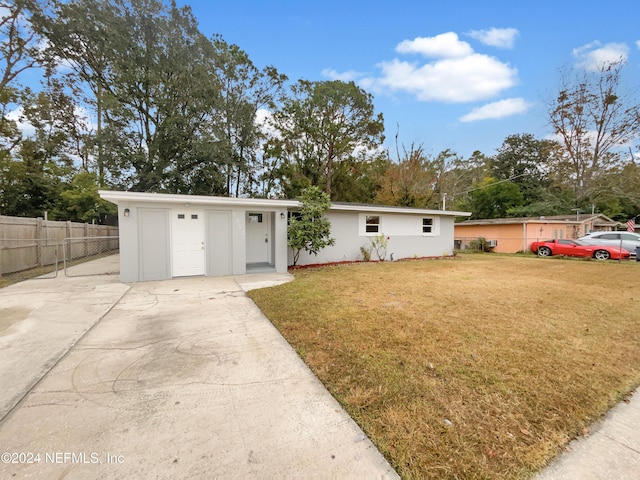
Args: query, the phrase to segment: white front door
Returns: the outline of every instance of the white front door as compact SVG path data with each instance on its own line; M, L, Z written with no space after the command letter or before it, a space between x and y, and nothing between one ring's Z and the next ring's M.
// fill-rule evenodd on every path
M205 271L205 245L204 241L205 235L205 224L204 211L184 209L180 210L174 209L172 213L172 229L173 277L187 276L204 275Z
M269 251L270 247L269 228L269 212L248 212L246 222L247 220L246 236L247 240L246 245L247 250L246 255L246 263L269 263Z

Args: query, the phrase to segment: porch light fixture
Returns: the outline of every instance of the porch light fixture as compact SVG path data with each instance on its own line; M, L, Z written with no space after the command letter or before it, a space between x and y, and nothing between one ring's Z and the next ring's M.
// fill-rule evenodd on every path
M283 219L286 217L285 213L283 212L280 213L280 218Z
M124 217L129 217L130 213L130 209L129 208L125 208L124 211Z

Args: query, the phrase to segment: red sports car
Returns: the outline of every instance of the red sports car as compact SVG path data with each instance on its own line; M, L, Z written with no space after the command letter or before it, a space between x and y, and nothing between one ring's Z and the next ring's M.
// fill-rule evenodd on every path
M555 239L537 242L533 242L531 246L532 252L544 257L555 255L563 255L577 257L591 257L599 260L616 259L627 259L631 256L627 250L617 247L600 245L587 245L579 240L567 239Z

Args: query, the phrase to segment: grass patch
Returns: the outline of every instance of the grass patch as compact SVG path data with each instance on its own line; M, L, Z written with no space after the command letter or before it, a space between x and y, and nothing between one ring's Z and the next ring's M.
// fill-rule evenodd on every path
M41 276L47 275L47 278L54 278L56 275L56 264L46 266L36 267L16 272L4 274L0 275L0 288ZM118 252L111 251L83 257L67 262L67 267L71 267L116 254ZM60 260L57 266L57 275L65 275L64 262Z
M44 275L55 276L55 265L48 265L50 266L36 267L31 269L0 275L0 288ZM64 268L62 262L60 262L58 268L58 275L64 275Z
M295 271L296 281L276 287L249 292L252 298L404 478L528 478L551 460L565 444L640 384L640 295L636 287L640 267L633 262L592 262L484 255L463 256L455 260L370 263Z

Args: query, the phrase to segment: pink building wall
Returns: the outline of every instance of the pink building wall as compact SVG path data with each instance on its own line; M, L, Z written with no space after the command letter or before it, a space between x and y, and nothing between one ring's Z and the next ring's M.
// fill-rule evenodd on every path
M468 225L454 224L454 240L461 240L463 245L482 236L487 240L497 240L497 245L492 251L499 253L515 253L521 251L529 251L532 242L541 240L557 238L576 238L582 235L584 231L579 224L539 222L500 224Z

